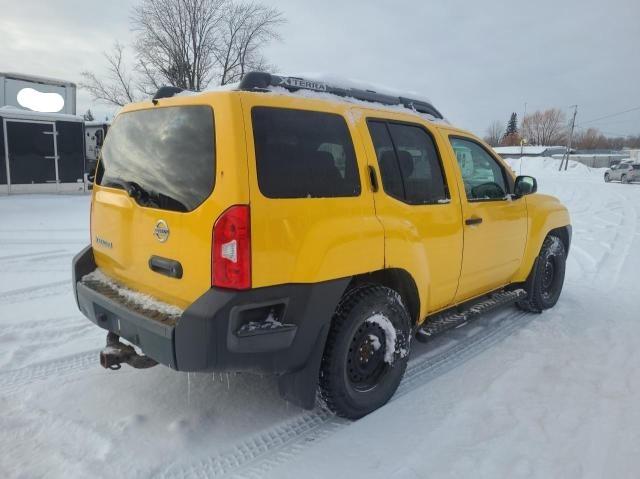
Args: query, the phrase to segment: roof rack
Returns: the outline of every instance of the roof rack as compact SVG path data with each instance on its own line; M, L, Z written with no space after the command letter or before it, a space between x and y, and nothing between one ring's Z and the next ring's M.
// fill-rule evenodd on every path
M386 105L400 105L417 112L427 114L439 119L443 119L443 115L431 104L427 102L406 97L383 94L370 90L333 86L321 81L289 76L280 76L262 72L249 72L241 79L238 89L246 91L267 91L269 87L282 87L290 91L307 90L331 94L343 97L347 97L369 102L374 102Z

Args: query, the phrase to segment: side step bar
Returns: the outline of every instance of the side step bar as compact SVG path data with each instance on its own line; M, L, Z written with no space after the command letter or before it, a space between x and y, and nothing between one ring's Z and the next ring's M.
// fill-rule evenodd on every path
M421 327L416 332L416 339L422 342L426 342L434 336L447 330L455 328L460 326L480 315L498 308L505 305L524 299L527 295L526 291L522 289L517 289L510 291L500 291L489 295L478 301L471 303L459 308L455 308L435 315L427 319Z

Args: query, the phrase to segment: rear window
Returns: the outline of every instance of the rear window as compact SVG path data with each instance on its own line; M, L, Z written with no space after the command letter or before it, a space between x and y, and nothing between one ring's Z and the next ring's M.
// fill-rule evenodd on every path
M253 132L254 136L257 174L260 191L268 198L310 198L359 196L361 188L353 144L347 125L343 117L339 115L321 112L263 107L255 107L252 111Z
M376 120L368 120L368 125L378 160L384 191L389 195L406 203L414 205L435 204L443 202L448 199L448 192L444 176L435 144L430 135L421 127L416 125Z
M119 115L111 128L101 151L101 159L96 180L99 185L129 189L138 203L148 207L184 212L194 210L213 192L215 177L214 121L212 108L205 106L180 106L134 111Z
M640 170L640 165L633 165L633 169L638 170Z

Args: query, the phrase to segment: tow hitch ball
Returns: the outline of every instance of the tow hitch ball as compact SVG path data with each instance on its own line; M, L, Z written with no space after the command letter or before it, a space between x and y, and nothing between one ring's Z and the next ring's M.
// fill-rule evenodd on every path
M110 332L107 334L106 347L100 353L100 364L105 368L116 370L120 369L123 362L135 368L148 368L157 365L157 362L147 356L139 355L132 346L121 343L117 334Z

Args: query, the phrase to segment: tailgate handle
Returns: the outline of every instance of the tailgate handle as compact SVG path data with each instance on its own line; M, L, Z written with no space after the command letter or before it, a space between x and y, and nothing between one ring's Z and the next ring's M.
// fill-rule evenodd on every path
M181 264L177 261L157 256L151 256L148 263L151 270L158 273L174 278L178 279L182 278L183 274L183 269Z

